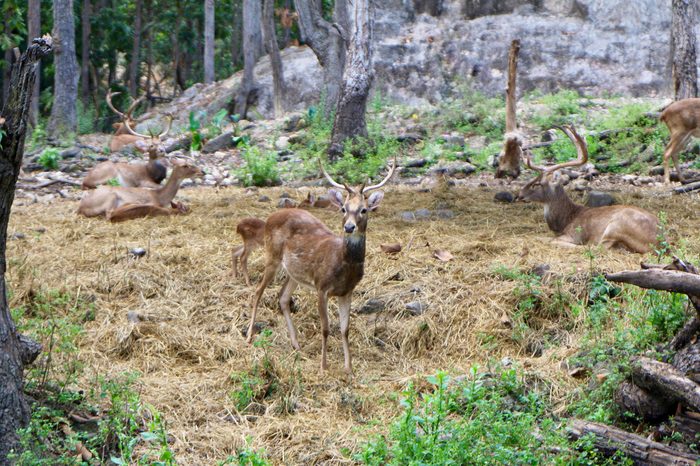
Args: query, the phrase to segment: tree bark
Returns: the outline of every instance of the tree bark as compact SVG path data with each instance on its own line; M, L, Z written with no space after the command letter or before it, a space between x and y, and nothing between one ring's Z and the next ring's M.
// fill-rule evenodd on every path
M3 56L4 60L2 70L2 94L0 100L0 104L4 104L7 100L10 88L10 81L11 65L13 61L13 45L7 48L4 52ZM11 30L9 18L4 18L4 32L7 36L11 36Z
M671 270L649 269L648 270L630 271L625 271L604 275L607 280L615 282L629 283L643 288L674 292L700 296L700 275Z
M631 412L649 422L658 422L668 417L673 411L675 407L675 403L671 400L659 396L628 381L623 381L614 393L614 402L621 408L623 412Z
M283 68L275 31L274 14L274 0L264 0L262 22L262 28L263 38L266 50L270 58L273 80L273 95L275 117L280 117L284 112L284 95L285 91L284 82Z
M133 41L131 57L131 61L129 67L129 92L132 97L136 98L138 94L139 82L140 51L141 45L142 19L142 0L135 0L135 12L133 30Z
M258 59L262 53L262 41L261 26L262 8L260 0L243 0L243 39L244 61L244 74L236 97L235 112L239 115L241 119L246 119L250 98L255 86L254 81L254 69Z
M606 456L610 457L621 451L637 465L664 466L671 464L689 466L696 464L700 456L675 450L667 445L649 440L638 435L629 433L617 428L597 423L574 419L569 425L567 430L574 439L579 439L585 436L592 435L595 448Z
M28 46L31 45L32 38L39 37L41 36L41 0L28 0L27 6L28 8L28 17L27 21L28 31ZM35 127L38 121L39 115L40 76L41 78L40 63L37 61L37 72L31 99L29 120L32 127Z
M81 21L81 38L82 42L81 47L81 75L80 79L81 89L81 98L84 106L88 107L90 100L90 39L91 27L90 23L91 13L91 0L83 0L82 4Z
M700 386L686 376L680 371L669 364L643 357L637 357L632 360L632 380L636 385L672 401L683 403L684 406L689 407L696 411L700 410Z
M343 77L342 91L338 104L334 122L329 153L334 156L342 153L345 140L367 137L367 129L365 117L367 100L374 75L372 64L371 46L373 23L373 13L370 0L355 0L353 4L353 31L347 55L347 61Z
M55 74L54 75L54 100L47 130L48 136L55 140L59 140L74 136L77 125L77 106L79 70L76 55L74 18L73 13L73 0L53 0L53 17L54 25L53 29Z
M13 68L11 79L11 89L0 117L6 121L2 128L5 134L0 142L0 414L0 465L8 465L7 455L17 444L17 429L28 424L30 414L28 405L23 395L23 366L37 356L36 348L27 350L34 343L19 337L8 306L5 281L7 228L17 180L20 171L30 109L31 95L33 91L37 68L36 64L41 58L51 52L52 45L51 37L35 40Z
M214 0L205 0L204 5L204 83L208 84L213 82L215 78L215 67L214 63L215 51L215 41L214 37L215 29L215 9Z
M233 20L233 26L231 34L231 58L233 67L235 68L240 65L243 59L242 54L243 25L241 1L239 0L232 0Z
M522 137L516 133L517 129L516 110L517 101L516 96L517 66L517 61L520 48L520 41L516 39L512 41L509 53L508 80L506 92L506 126L505 143L503 151L499 159L499 165L495 175L496 178L510 177L514 178L518 178L520 171L520 161L522 157Z
M327 116L337 109L340 96L346 57L346 39L349 40L347 31L348 29L347 0L336 0L334 4L333 23L326 21L322 15L320 2L313 0L294 0L295 8L299 16L299 27L302 39L313 50L323 69L324 77L325 97L324 111Z
M672 71L675 99L677 100L688 98L697 97L697 69L696 40L694 31L696 11L695 0L672 0L672 22L671 39Z

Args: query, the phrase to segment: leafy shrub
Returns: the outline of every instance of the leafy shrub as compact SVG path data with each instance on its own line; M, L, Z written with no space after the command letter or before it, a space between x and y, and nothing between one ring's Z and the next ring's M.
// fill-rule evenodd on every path
M230 397L234 402L239 411L244 411L252 402L262 400L276 390L279 382L274 370L273 364L268 351L270 344L271 331L267 328L255 339L254 347L264 349L262 359L255 362L252 368L248 371L235 372L231 376L231 380L236 384L237 388L231 392Z
M532 116L532 122L543 130L549 129L555 126L572 123L572 119L582 113L582 109L579 103L581 97L576 90L562 90L555 94L543 95L537 99L543 104L542 110Z
M250 146L246 146L243 150L242 156L245 162L243 166L237 171L237 175L241 183L245 186L270 186L279 184L280 180L277 165L277 155L273 152L262 152L256 147Z
M59 165L59 161L61 158L58 149L54 148L47 148L42 151L37 161L44 169L49 170L54 170L58 169Z
M77 107L77 130L78 134L88 134L94 132L96 129L95 125L96 121L96 112L93 105L89 105L85 106L81 100L78 100Z
M203 145L203 139L202 135L200 131L201 125L201 120L205 114L203 111L196 112L190 111L188 119L189 126L189 130L191 134L191 142L190 146L191 150L197 151L201 149Z

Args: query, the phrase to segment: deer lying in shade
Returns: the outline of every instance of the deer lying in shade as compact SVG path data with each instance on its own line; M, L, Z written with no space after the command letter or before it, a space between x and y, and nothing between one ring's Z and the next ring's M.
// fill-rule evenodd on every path
M345 192L334 189L329 191L329 198L342 214L344 234L340 236L336 235L314 216L303 209L284 209L270 215L266 221L264 233L265 267L263 276L253 298L250 322L246 340L251 343L254 335L256 314L261 296L280 268L284 268L287 276L279 295L279 304L287 325L288 332L293 348L300 349L290 312L292 294L300 284L316 289L322 336L321 359L321 372L327 369L327 341L329 330L327 307L329 297L337 297L346 374L352 377L352 367L348 337L352 292L363 276L364 270L366 232L369 214L377 208L383 198L383 192L377 190L389 181L397 166L395 160L386 177L379 184L354 188L335 182L321 165L322 172L331 185Z
M95 190L88 193L80 202L78 213L87 217L91 217L104 215L109 221L116 222L142 217L179 214L187 211L181 204L172 202L183 179L203 175L202 171L190 163L173 161L174 168L170 177L165 185L156 189L125 187L114 187L102 186Z
M527 166L540 173L537 177L524 186L517 197L522 200L544 203L545 219L549 228L558 235L553 242L563 245L601 244L609 248L620 247L636 253L647 253L656 244L658 231L658 218L646 210L633 206L619 205L589 208L575 203L571 200L558 180L557 171L563 168L585 165L588 155L586 144L573 127L559 128L570 138L577 148L578 159L543 168L533 165L529 155L526 159Z

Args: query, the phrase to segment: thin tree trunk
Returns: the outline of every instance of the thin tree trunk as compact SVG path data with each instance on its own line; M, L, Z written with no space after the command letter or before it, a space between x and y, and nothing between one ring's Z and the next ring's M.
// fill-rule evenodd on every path
M233 18L233 26L231 34L231 56L232 64L234 68L240 65L242 61L242 48L241 48L243 37L243 22L241 2L240 0L232 0Z
M522 137L516 133L517 129L516 108L517 103L516 96L517 68L517 61L520 48L520 40L514 39L511 44L509 53L508 82L506 92L506 129L504 149L499 159L499 166L495 175L496 178L502 178L508 176L516 179L520 173L520 162L522 155Z
M275 117L280 117L284 112L284 95L285 91L284 84L283 66L275 32L274 15L274 0L264 0L262 22L262 30L265 46L270 59L272 71L273 83L273 96Z
M17 429L27 425L30 417L29 407L23 395L23 368L34 360L41 349L25 338L20 339L10 313L7 298L5 279L6 265L6 244L8 223L22 160L31 100L37 69L36 63L44 56L51 52L51 41L50 36L30 46L13 69L11 80L12 86L0 118L5 120L3 130L5 134L0 142L0 161L4 169L0 172L0 414L0 465L10 465L6 455L17 445Z
M697 70L696 39L694 29L696 21L696 15L695 0L672 0L672 23L671 38L672 70L675 98L677 100L688 98L697 97Z
M243 39L244 61L244 74L236 97L235 112L243 119L247 118L247 113L250 95L255 86L254 81L254 70L256 63L262 52L261 47L262 43L261 24L261 20L262 12L260 0L243 0Z
M370 0L354 0L352 17L354 25L352 37L347 55L346 68L343 77L343 84L342 91L335 116L329 153L335 155L342 153L343 147L346 140L361 137L367 137L367 130L365 118L366 104L374 74L372 66L371 46L373 22L372 10Z
M147 28L145 37L146 47L146 63L147 67L146 86L146 94L150 108L153 104L152 99L152 92L151 88L153 61L152 34L153 26L152 24ZM152 12L153 0L146 0L146 17L150 19L152 16Z
M39 37L41 36L41 0L28 0L28 17L27 21L28 25L28 46L31 45L32 38ZM40 78L41 76L40 67L40 63L37 61L37 68L36 77L32 94L32 98L30 106L30 111L29 120L32 127L35 127L38 121L39 113Z
M207 84L212 83L215 79L215 66L214 62L215 54L215 40L214 36L215 30L215 9L214 0L205 0L204 9L205 18L204 21L204 83Z
M13 59L13 45L4 51L4 59L2 71L2 95L0 101L0 105L7 101L7 97L10 89L10 80L11 66ZM9 37L11 33L9 18L5 18L4 23L4 29L5 35Z
M91 24L90 26L91 8L91 0L83 0L81 19L81 38L82 42L81 47L81 96L83 105L87 107L90 101L90 45Z
M76 102L78 95L78 89L79 69L76 56L74 19L73 14L73 0L53 0L53 16L54 26L53 30L55 71L54 78L54 100L47 130L49 137L55 140L59 140L74 136L77 126L77 111Z
M291 27L293 23L292 21L282 21L283 31L283 36L282 41L281 48L285 48L288 47L291 40ZM284 14L290 16L291 14L291 6L292 8L291 0L284 0Z
M131 60L129 68L129 89L130 95L134 98L136 98L138 94L139 84L139 74L140 56L142 21L142 0L135 0L135 11L133 31L133 43L131 56Z

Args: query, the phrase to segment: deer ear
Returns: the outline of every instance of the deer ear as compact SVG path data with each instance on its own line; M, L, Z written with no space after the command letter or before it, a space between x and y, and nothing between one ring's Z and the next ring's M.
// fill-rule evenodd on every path
M376 210L381 202L384 196L384 192L382 191L374 191L369 197L367 201L368 207L369 210L372 211Z
M342 193L334 189L329 189L328 194L330 200L336 207L341 208L343 207L344 203L344 199Z

